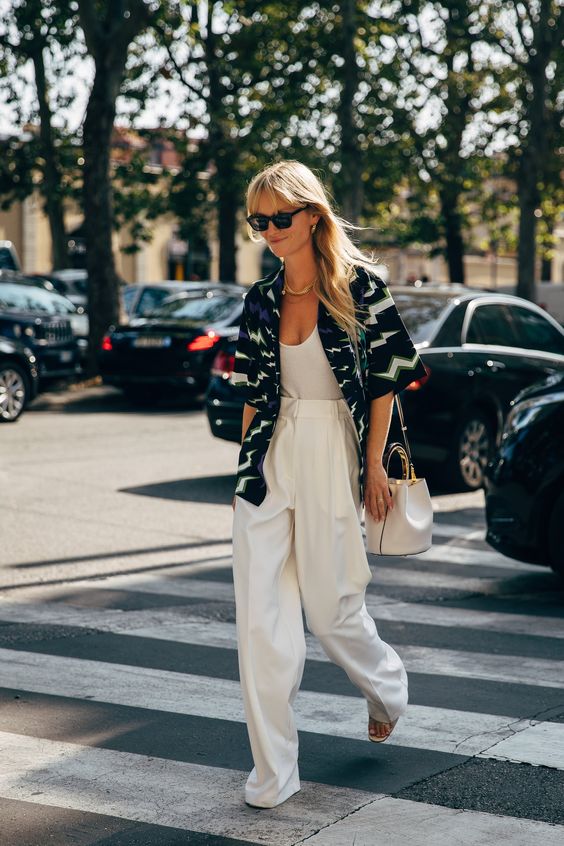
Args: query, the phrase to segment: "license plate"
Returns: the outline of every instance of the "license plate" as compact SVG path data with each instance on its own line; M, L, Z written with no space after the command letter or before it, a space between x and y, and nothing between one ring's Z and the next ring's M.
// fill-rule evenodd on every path
M134 347L153 348L169 347L171 343L171 338L167 336L140 336L134 339Z
M67 363L71 361L72 361L73 355L72 351L62 351L60 354L60 359L61 363Z

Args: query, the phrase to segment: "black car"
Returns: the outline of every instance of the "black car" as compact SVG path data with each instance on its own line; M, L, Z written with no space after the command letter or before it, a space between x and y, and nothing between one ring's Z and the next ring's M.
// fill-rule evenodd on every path
M74 334L68 309L74 307L59 295L37 285L37 281L6 271L0 271L0 334L10 339L23 342L35 355L38 374L43 383L48 380L74 377L79 369L79 348Z
M197 395L206 390L210 375L211 364L219 346L223 343L226 329L238 326L242 314L243 294L236 287L230 292L216 289L208 291L205 296L185 293L170 298L144 318L137 318L116 328L104 337L99 355L99 367L104 383L122 388L131 399L144 401L168 389L182 390Z
M487 528L486 541L497 550L506 555L523 561L552 567L554 571L564 576L564 545L562 541L562 528L564 521L564 374L558 373L519 393L514 399L502 433L499 449L486 471L485 494Z
M86 270L69 268L62 270L54 270L48 277L54 287L58 293L66 297L79 309L88 310L88 275Z
M539 306L517 297L469 289L461 284L429 287L391 286L390 292L428 372L427 376L410 384L400 395L415 467L420 472L420 463L429 464L445 484L460 490L476 490L483 486L485 467L494 454L511 401L518 391L554 372L564 372L564 329ZM240 439L242 402L235 388L229 384L237 336L234 332L220 350L213 365L206 406L211 430L216 436L235 441ZM395 403L389 440L402 440Z
M20 341L0 335L0 422L13 422L20 417L28 403L36 397L38 390L38 376L36 364L36 358L29 346Z
M158 308L165 300L176 294L189 293L199 297L209 290L215 290L219 287L226 290L233 286L237 291L241 291L241 287L229 282L195 281L184 281L166 280L161 282L129 284L123 287L121 294L123 306L125 313L130 319L143 316Z

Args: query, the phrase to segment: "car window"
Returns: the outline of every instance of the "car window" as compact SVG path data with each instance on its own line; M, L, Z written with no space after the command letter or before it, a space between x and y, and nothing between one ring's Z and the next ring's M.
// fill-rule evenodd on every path
M126 309L131 308L136 295L136 290L132 288L127 288L122 291L123 301Z
M0 308L17 311L46 313L47 314L65 314L74 313L76 309L71 302L56 294L34 286L1 283L0 288Z
M440 318L447 304L447 300L441 297L413 294L394 293L393 289L389 289L393 300L410 336L414 343L428 341L433 337Z
M165 299L170 296L170 291L165 288L146 288L143 292L138 302L137 311L140 314L146 314L160 305L163 301Z
M450 313L441 327L435 339L434 343L441 346L458 346L461 344L462 328L467 306L465 302L457 305Z
M546 320L543 315L537 313L525 307L516 306L510 308L510 318L513 324L515 333L519 340L519 345L527 349L540 350L555 354L564 355L564 334Z
M240 297L213 296L209 297L187 298L183 297L171 300L155 311L155 316L171 318L180 318L204 323L211 322L220 322L230 317L233 311L241 301Z
M506 305L491 303L477 306L472 316L466 339L467 343L515 347L519 345L518 339L513 330L513 326L510 319L509 310Z

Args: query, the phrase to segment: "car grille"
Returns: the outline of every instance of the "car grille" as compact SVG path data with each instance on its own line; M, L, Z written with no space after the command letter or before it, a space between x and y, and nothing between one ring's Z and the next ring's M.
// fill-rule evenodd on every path
M73 335L70 323L63 321L57 322L43 323L36 328L36 337L45 341L49 345L54 345L65 344L72 340Z

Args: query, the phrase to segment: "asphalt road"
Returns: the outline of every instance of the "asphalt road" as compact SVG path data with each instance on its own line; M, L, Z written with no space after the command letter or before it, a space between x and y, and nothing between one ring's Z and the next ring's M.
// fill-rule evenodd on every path
M242 787L252 765L238 681L230 538L237 445L214 440L200 405L173 404L142 412L130 408L114 390L93 389L42 396L17 424L0 427L2 506L0 510L0 809L0 846L232 844L350 846L508 843L526 846L538 841L554 846L564 838L564 588L550 571L505 559L484 543L483 493L457 494L436 490L429 478L435 511L433 548L421 555L398 559L369 557L373 575L366 602L381 634L401 654L409 674L410 706L388 742L377 745L366 741L366 704L341 669L330 663L316 639L308 634L308 660L295 708L300 737L301 791L273 811L246 807Z

